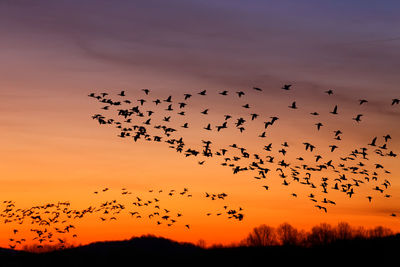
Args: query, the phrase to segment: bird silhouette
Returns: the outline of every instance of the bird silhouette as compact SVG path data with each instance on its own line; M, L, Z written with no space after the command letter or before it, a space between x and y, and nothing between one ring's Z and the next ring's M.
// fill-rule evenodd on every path
M336 104L333 110L334 111L329 112L332 114L337 115L338 114L337 111L338 107Z
M239 92L235 92L237 93L239 98L243 96L244 95L246 94L242 91L237 91Z
M377 137L374 137L372 141L370 142L372 143L367 144L371 146L376 146L376 143Z
M286 90L290 90L290 87L293 85L289 84L284 84L286 85L282 85L284 86L280 89Z
M294 102L288 107L292 109L297 109L296 102Z
M359 115L355 115L357 116L352 119L356 121L356 122L360 122L361 120L361 116L362 118L363 114L357 114Z

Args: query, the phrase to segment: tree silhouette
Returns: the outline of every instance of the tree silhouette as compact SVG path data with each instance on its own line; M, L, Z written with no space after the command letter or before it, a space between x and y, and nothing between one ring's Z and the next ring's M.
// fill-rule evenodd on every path
M288 223L284 223L275 228L264 224L254 228L247 237L241 244L247 246L274 246L278 245L287 246L303 246L308 247L328 245L337 241L356 240L377 239L395 235L390 228L380 226L370 229L366 229L363 227L353 227L345 222L340 222L336 227L326 223L322 223L316 226L312 227L311 231L307 232L297 229Z
M254 228L249 234L244 243L248 246L253 246L257 247L262 246L273 246L278 245L278 243L275 231L276 230L272 227L264 224Z
M301 241L301 236L298 230L288 223L284 223L280 225L279 225L276 231L277 233L278 239L280 244L286 246L292 246L299 245L302 240Z
M388 236L393 235L393 231L391 229L380 226L378 226L374 228L369 230L368 232L369 238L380 238Z
M334 241L335 237L335 232L331 225L330 225L326 223L321 223L320 225L316 226L315 226L311 229L311 233L308 236L308 241L313 245L325 245L329 244Z
M336 228L336 239L341 240L348 240L353 238L354 236L354 231L350 225L346 222L339 222Z

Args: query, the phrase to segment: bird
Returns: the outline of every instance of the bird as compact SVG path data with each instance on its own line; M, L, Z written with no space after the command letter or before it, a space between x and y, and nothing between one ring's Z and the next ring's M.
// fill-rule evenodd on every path
M336 145L330 145L329 147L331 148L331 152L334 152L335 149L338 148Z
M357 116L352 119L356 121L356 122L360 122L361 120L361 116L362 118L363 114L357 114L359 115L355 115Z
M390 141L391 137L389 134L386 135L382 137L385 139L385 142L388 142L389 139Z
M324 92L328 94L328 95L332 95L333 93L333 91L332 90L328 90Z
M392 105L391 103L392 106L396 104L400 104L400 99L392 99Z
M249 115L251 115L251 120L252 120L256 119L259 115L254 113Z
M216 126L218 132L219 131L222 129L228 128L227 127L227 122L226 121L220 126Z
M225 119L226 120L231 119L229 118L233 118L229 115L224 115Z
M290 87L293 85L289 84L284 84L282 88L280 89L286 90L290 90Z
M235 92L237 93L239 98L243 96L244 95L246 94L242 91L237 91L239 92Z
M211 124L209 124L205 127L203 128L206 130L207 130L211 131L212 129L211 128Z
M336 104L333 110L334 111L329 112L332 114L337 115L338 114L337 111L338 107Z
M341 134L343 133L339 130L335 130L337 131L334 131L336 137L337 136Z
M297 109L296 102L293 102L289 107L289 108L296 109Z
M376 146L376 143L377 137L374 137L372 141L370 142L372 143L367 144L371 146Z
M275 124L273 123L279 119L279 118L274 116L269 118L271 118L271 124Z

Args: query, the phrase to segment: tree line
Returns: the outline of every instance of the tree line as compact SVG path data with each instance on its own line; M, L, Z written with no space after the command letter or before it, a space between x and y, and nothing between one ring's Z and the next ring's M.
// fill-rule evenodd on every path
M263 224L254 228L240 244L242 246L262 247L267 246L299 246L308 247L331 244L338 241L362 240L377 239L394 235L394 232L390 229L382 226L378 226L373 228L367 229L363 227L354 227L345 222L341 222L334 226L327 223L322 223L311 228L310 231L299 230L288 223L281 223L278 227L274 227Z

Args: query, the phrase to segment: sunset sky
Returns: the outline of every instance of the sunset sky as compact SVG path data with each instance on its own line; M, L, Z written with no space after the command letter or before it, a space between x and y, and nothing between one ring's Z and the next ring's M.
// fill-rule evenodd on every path
M383 159L371 155L371 163L379 162L392 172L382 179L390 179L389 198L381 197L368 186L350 199L343 194L328 194L337 204L324 213L314 207L307 196L310 192L302 187L283 186L274 171L267 181L259 181L249 172L234 174L214 157L201 166L195 158L187 158L162 144L118 138L119 131L113 127L100 125L90 117L97 112L112 117L112 111L101 110L102 105L88 97L89 93L109 92L111 98L122 99L117 94L123 89L132 101L146 97L150 103L156 98L165 99L170 95L181 102L184 93L192 93L187 109L189 122L199 127L182 132L190 144L201 147L201 141L211 137L217 147L238 143L258 153L270 142L277 148L287 140L292 159L305 153L303 144L306 140L319 145L325 163L331 155L327 148L332 142L333 130L342 129L343 135L336 157L350 153L353 148L366 146L376 135L381 145L383 135L391 134L390 150L400 154L400 105L391 105L392 99L400 98L400 1L311 1L255 1L175 1L105 1L51 1L1 0L0 5L0 146L0 200L13 200L20 209L60 201L70 201L73 208L81 209L115 199L130 206L136 196L145 198L159 197L164 207L185 214L175 227L158 226L151 220L130 218L129 214L121 215L116 221L102 222L96 214L75 222L78 238L69 241L78 245L101 240L118 240L146 234L154 234L180 241L196 242L201 238L209 244L240 242L253 227L264 223L275 227L286 221L298 228L306 229L323 222L334 224L344 221L356 226L370 227L381 225L400 231L400 177L399 157ZM224 115L247 116L253 111L260 114L258 125L252 123L243 135L231 128L221 135L215 132L207 133L202 129L209 121L215 127ZM206 216L207 212L215 213L225 205L244 209L245 219L240 222L222 217ZM278 126L271 129L266 140L257 139L263 124L271 116L279 116ZM0 227L0 246L7 246L8 240L16 226L2 223ZM165 193L172 189L178 192L187 187L193 198L170 197ZM205 197L205 192L229 194L225 200L211 201ZM206 120L198 114L206 107L211 111ZM333 118L329 113L336 104L339 108L339 115ZM294 111L287 107L295 100L300 108ZM315 128L319 119L325 125L319 133ZM364 115L360 124L351 119L358 114ZM292 91L281 90L282 84L292 84ZM227 89L230 93L225 99L217 93ZM309 113L315 111L321 113L320 119L313 118ZM132 195L121 196L121 188L126 188ZM142 88L150 88L150 96L144 96ZM253 108L250 112L240 106L247 103ZM103 194L93 194L106 187L111 189ZM244 91L243 100L234 95L238 91ZM365 197L369 194L375 194L371 204ZM203 97L196 93L206 89L208 95ZM359 99L367 99L368 103L360 107ZM253 86L263 88L262 92L253 91ZM331 97L324 92L330 89L335 93ZM19 226L28 232L30 225ZM162 189L164 194L149 193ZM191 230L185 229L184 224L190 224ZM261 185L270 185L268 192ZM290 195L296 190L297 199Z

